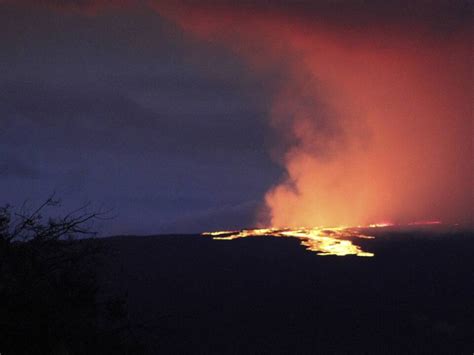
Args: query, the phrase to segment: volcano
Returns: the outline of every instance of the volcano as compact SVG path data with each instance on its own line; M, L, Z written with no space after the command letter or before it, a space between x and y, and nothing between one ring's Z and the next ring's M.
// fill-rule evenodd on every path
M294 238L276 237L267 231L256 237L236 238L232 242L214 241L209 236L183 235L107 238L106 243L115 250L115 257L108 260L103 273L105 279L127 290L132 324L138 324L134 329L139 340L145 344L147 353L258 354L444 354L469 352L472 348L474 309L470 306L474 297L472 251L474 247L473 233L451 226L414 225L405 227L391 226L367 229L374 239L355 238L354 242L375 257L363 258L354 255L321 257L300 247ZM234 232L225 232L216 237L232 237Z

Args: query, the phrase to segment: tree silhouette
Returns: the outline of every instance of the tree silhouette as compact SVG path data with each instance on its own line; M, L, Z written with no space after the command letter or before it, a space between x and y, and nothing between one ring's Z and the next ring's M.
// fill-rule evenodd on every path
M100 260L104 253L104 247L98 238L89 238L96 235L91 229L93 221L107 217L105 213L88 212L89 204L60 217L44 219L43 214L50 208L59 206L59 201L52 196L31 212L26 212L26 208L22 207L19 212L14 212L10 206L0 207L0 353L5 354L67 354L100 353L134 353L140 351L131 338L118 333L113 329L127 329L126 301L118 297L106 296L104 292L99 292L98 271Z

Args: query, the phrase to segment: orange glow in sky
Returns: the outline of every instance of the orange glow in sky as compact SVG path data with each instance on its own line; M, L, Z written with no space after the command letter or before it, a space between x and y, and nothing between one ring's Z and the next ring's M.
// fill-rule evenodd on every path
M258 221L261 226L274 228L327 225L367 225L384 219L404 224L414 220L441 219L449 223L471 223L472 182L471 69L470 30L463 27L453 29L448 33L432 29L426 22L419 25L394 21L385 23L378 21L351 27L342 21L333 23L322 17L309 20L288 13L228 6L202 7L191 5L158 7L158 11L173 20L198 39L218 43L242 58L255 75L273 75L278 78L269 117L269 125L282 139L271 150L274 157L285 169L288 176L268 190Z

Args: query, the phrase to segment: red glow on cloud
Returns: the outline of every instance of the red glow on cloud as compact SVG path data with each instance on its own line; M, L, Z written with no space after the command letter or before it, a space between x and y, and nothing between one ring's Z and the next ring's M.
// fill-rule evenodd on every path
M472 198L471 86L470 31L465 27L455 27L448 33L430 29L431 23L391 19L386 23L377 19L362 25L351 25L325 18L297 16L287 13L248 7L204 6L157 6L157 10L175 21L185 30L202 40L221 44L243 58L253 72L284 72L285 79L278 87L270 114L270 126L284 134L289 142L279 160L288 172L288 178L270 189L264 199L271 216L263 224L278 227L333 225L361 225L389 219L399 223L436 218L451 222L469 223L471 219L470 205Z

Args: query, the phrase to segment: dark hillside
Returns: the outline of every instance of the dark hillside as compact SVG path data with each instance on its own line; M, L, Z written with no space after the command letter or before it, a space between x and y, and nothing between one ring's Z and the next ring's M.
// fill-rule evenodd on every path
M109 284L128 294L130 316L137 336L151 353L322 353L378 354L425 353L472 353L474 337L474 285L472 281L474 240L471 233L398 232L380 232L376 239L363 241L365 249L377 253L375 258L319 256L304 250L295 240L280 238L251 238L232 241L216 241L196 235L176 236L123 237L108 238L106 244L114 250L107 262L105 277Z

